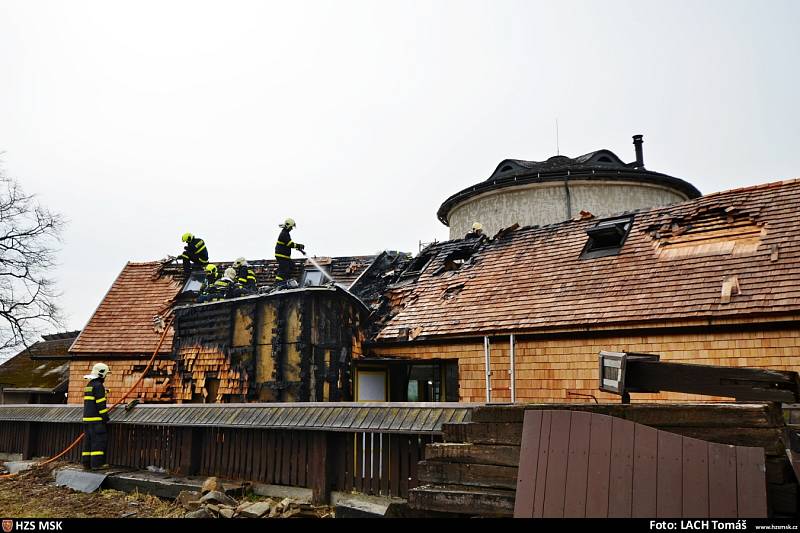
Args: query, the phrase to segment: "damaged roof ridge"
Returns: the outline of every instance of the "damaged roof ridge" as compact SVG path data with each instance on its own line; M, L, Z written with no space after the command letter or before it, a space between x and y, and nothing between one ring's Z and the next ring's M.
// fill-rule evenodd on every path
M330 285L302 287L266 293L262 293L243 296L221 300L198 303L189 303L182 305L177 305L172 309L197 308L207 306L218 305L233 302L238 302L250 300L255 300L263 298L272 298L288 294L307 292L341 292L357 301L361 306L365 312L369 311L368 306L357 296L345 288L337 284L328 284Z
M730 194L736 194L753 190L757 190L773 188L778 188L793 185L795 184L800 185L800 177L781 180L779 180L758 184L739 187L712 192L690 201L697 202L723 195ZM682 202L678 204L672 204L673 207L687 202ZM672 206L663 206L667 208Z

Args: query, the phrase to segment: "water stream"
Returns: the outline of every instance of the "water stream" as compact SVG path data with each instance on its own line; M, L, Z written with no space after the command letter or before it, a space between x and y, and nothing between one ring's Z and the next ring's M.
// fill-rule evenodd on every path
M316 260L310 256L307 256L306 259L318 270L331 282L334 282L333 278L332 278L324 268L318 264Z

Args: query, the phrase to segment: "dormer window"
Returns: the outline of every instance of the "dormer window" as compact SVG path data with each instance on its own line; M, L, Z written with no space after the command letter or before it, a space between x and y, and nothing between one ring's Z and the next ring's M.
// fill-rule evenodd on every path
M435 254L431 251L426 251L421 253L415 258L413 260L401 275L400 279L416 278L421 274L433 258Z
M623 217L600 221L587 229L588 240L580 256L581 259L590 259L617 255L621 249L630 231L633 221L633 217Z
M193 293L191 292L199 293L201 290L205 282L205 274L201 272L192 272L184 284L181 293Z
M325 278L323 272L317 269L306 269L304 272L300 285L300 286L304 287L315 286L320 286L324 284Z

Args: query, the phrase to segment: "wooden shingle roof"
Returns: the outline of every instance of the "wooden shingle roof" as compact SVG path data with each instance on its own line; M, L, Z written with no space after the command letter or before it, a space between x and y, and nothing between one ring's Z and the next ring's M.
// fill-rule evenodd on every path
M171 276L158 276L160 262L133 263L129 261L117 278L87 324L70 349L70 354L107 354L150 355L155 350L161 335L153 326L153 317L168 310L173 299L178 293L182 285ZM160 350L161 353L170 353L173 332L169 332Z
M588 239L586 230L599 220L589 216L549 226L522 228L480 245L457 271L440 271L447 257L471 244L461 239L435 245L426 250L433 258L415 281L400 279L383 294L391 304L375 337L379 341L403 341L411 331L414 339L556 329L578 330L593 326L638 323L663 324L668 321L800 312L800 179L715 193L679 204L633 213L633 225L618 255L581 260L581 253Z

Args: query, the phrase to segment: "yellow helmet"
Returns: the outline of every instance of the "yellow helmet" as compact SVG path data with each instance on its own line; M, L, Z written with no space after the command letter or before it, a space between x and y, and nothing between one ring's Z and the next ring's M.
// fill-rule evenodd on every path
M182 242L189 242L193 237L193 235L191 233L187 232L182 235Z
M205 267L205 271L210 274L212 273L216 274L216 273L218 269L216 265L214 264L209 264Z
M287 218L282 226L283 227L288 229L292 229L296 227L296 225L295 221L291 218Z
M482 230L482 224L478 223L480 222L475 222L472 226L473 231L477 231Z

